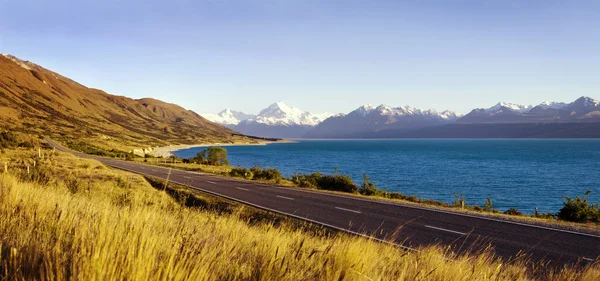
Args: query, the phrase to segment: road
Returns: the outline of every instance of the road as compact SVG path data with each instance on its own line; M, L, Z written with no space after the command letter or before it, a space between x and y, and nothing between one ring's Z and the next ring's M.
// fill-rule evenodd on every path
M69 150L47 138L48 142L58 150L71 153L83 158L94 158L106 165L139 174L164 179L168 176L170 181L182 185L259 208L271 211L343 231L384 241L390 241L406 249L413 250L421 246L436 244L447 245L460 252L481 250L491 245L497 254L507 259L523 254L535 261L545 260L559 265L576 263L585 264L600 260L600 236L595 235L476 216L398 203L391 203L335 194L292 188L286 188L213 176L205 174L161 167L132 162L93 156Z

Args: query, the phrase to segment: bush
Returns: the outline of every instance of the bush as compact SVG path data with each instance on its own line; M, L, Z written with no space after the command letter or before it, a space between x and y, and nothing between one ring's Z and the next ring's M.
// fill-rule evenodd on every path
M349 176L341 174L331 175L324 175L318 172L310 174L296 174L292 177L292 181L298 186L303 187L311 187L319 189L346 192L350 193L354 193L358 192L358 187L352 180Z
M563 203L564 207L559 210L558 214L558 218L562 220L574 222L593 222L600 223L600 203L590 204L587 198L587 196L592 193L589 189L582 197L578 196L572 198L565 196L565 200Z
M106 150L104 149L85 142L67 142L67 147L73 150L74 150L88 154L101 156L112 157L117 157L121 155L124 155L129 154L123 151L115 150L116 149Z
M250 169L238 167L234 167L229 173L229 176L236 177L244 178L249 180L253 179L254 174L253 173Z
M510 208L504 212L504 214L511 215L519 216L524 214L521 212L517 209L517 208Z
M201 164L213 165L214 166L229 165L229 163L226 149L219 147L209 147L208 149L198 152L196 156L189 160Z
M259 166L255 166L250 169L250 172L254 173L253 174L253 179L272 180L279 184L280 180L281 182L282 176L279 170L275 168L260 168Z
M359 191L361 193L360 194L369 196L376 195L381 195L382 191L375 188L375 184L371 182L370 183L370 178L365 174L363 174L364 181L363 182Z
M19 143L19 141L17 137L14 133L6 131L2 131L4 132L0 132L0 149L12 148L16 147Z

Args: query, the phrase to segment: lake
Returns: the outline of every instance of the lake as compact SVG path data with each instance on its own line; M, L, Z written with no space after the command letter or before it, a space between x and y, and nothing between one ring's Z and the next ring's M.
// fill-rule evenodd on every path
M600 202L600 139L485 139L404 139L400 140L301 140L296 143L282 143L263 146L226 146L231 164L235 166L251 167L255 165L278 168L284 176L289 177L296 172L309 173L317 171L331 174L337 166L340 173L349 174L359 186L362 182L363 174L367 174L378 188L450 203L455 199L454 193L463 195L468 204L483 204L489 196L495 207L502 211L514 207L526 213L533 213L537 206L541 212L557 212L562 206L564 196L582 195L586 190L593 190L589 198L593 203ZM204 148L198 147L174 152L179 157L191 157Z

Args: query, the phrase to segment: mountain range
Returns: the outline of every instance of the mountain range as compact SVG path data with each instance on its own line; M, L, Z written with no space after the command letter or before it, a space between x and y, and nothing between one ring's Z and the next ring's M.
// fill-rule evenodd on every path
M440 112L432 109L424 110L408 106L394 107L382 104L378 106L364 105L346 114L313 114L290 107L281 102L275 103L263 110L256 116L226 109L217 114L203 114L207 119L225 125L234 130L250 135L270 137L299 138L383 138L414 137L567 137L571 135L579 137L596 136L593 132L584 132L600 124L600 102L588 97L581 97L571 103L555 102L544 102L536 106L527 106L501 102L488 108L477 108L464 115L448 110Z
M444 111L440 113L434 110L420 110L405 106L394 108L385 105L381 105L375 108L369 105L362 106L348 114L340 114L327 119L306 134L306 138L493 138L533 138L596 137L600 137L600 102L588 97L581 97L571 103L551 102L544 102L536 106L526 106L508 103L499 103L489 108L481 108L475 109L463 116L450 111Z
M59 74L31 62L25 61L13 56L0 54L0 129L50 136L56 139L83 141L100 146L125 149L172 144L193 144L207 142L230 142L239 137L233 137L234 131L228 128L211 122L192 111L183 108L177 105L149 98L135 99L109 94L101 90L89 88Z
M294 107L289 106L280 101L272 104L255 115L227 109L223 110L216 114L207 113L201 115L209 120L226 126L234 130L247 135L265 137L290 138L298 138L302 137L309 131L324 120L332 115L328 113L316 114L304 111Z

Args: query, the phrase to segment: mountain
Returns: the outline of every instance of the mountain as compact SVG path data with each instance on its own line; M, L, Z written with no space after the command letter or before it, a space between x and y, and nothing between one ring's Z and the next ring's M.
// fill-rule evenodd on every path
M330 113L314 114L287 105L283 102L279 101L260 111L258 115L245 114L227 109L217 114L203 114L203 116L210 120L227 126L232 129L247 135L265 137L288 138L297 138L301 137L307 132L331 115Z
M59 74L27 61L8 55L0 55L0 128L4 129L50 136L57 139L83 141L106 147L122 146L131 148L180 143L190 144L215 141L224 142L232 141L232 130L209 121L194 112L173 104L149 98L135 99L108 94L98 89L89 88Z
M475 109L456 121L459 123L527 123L550 122L596 122L600 121L600 102L588 97L581 97L571 103L551 102L544 102L534 107L503 103L500 103L488 109Z
M224 125L236 125L243 121L257 117L256 115L248 114L241 112L228 109L225 109L220 112L216 114L210 113L206 113L200 114L205 118L213 122L218 123Z
M326 119L304 135L307 138L358 138L365 137L378 131L394 129L395 130L408 130L451 123L455 122L460 116L454 112L448 111L438 112L434 110L424 110L413 108L409 106L399 107L393 107L383 104L377 107L370 105L364 105L347 114L339 114Z

